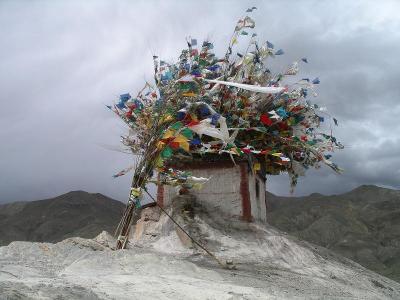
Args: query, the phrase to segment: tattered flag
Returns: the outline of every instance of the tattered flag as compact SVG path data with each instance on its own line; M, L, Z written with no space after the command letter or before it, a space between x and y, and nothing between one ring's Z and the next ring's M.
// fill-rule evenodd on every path
M319 78L318 77L313 80L312 81L313 84L319 84L320 82Z
M267 41L266 40L267 47L271 49L274 49L274 46L271 42Z

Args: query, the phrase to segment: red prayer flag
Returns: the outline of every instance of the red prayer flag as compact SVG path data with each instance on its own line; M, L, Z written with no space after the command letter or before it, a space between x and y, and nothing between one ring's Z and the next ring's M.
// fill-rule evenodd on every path
M268 115L264 114L263 113L260 117L260 121L265 125L270 126L274 123L273 122L269 117Z

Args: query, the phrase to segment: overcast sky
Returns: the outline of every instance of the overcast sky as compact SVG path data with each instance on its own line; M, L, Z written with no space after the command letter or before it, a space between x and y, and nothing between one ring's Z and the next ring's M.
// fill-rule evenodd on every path
M275 62L284 66L301 57L308 57L309 65L302 65L304 74L321 79L317 98L312 100L328 109L340 122L334 133L347 149L334 154L334 159L346 172L339 176L326 168L308 172L307 176L300 179L294 195L301 195L317 192L329 194L346 192L361 184L373 184L400 189L400 70L400 1L148 1L2 1L0 6L0 202L41 199L54 196L73 190L83 190L102 193L125 202L130 186L130 175L113 180L112 175L131 164L131 156L113 150L119 148L119 135L126 133L126 127L103 105L111 103L123 92L135 93L143 84L144 80L152 78L152 54L156 53L166 60L174 61L185 44L185 37L190 36L213 41L218 55L223 55L236 22L248 7L255 6L259 8L252 14L260 41L269 40L287 52ZM276 194L285 195L289 193L288 175L269 177L267 189Z

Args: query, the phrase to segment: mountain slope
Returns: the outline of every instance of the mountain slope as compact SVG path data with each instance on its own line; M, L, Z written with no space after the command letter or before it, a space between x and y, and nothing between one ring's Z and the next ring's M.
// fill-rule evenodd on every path
M94 240L73 238L54 244L45 243L13 242L8 246L0 247L0 294L7 299L181 299L223 299L227 300L242 299L400 299L400 284L366 269L351 261L322 248L295 239L269 226L223 218L218 214L205 211L204 207L198 206L189 207L188 195L178 197L175 208L167 210L175 219L223 262L230 261L237 268L229 269L223 268L188 241L171 220L156 207L148 208L132 231L136 233L127 250L113 252L106 246L116 244L105 234Z
M299 238L327 248L353 260L370 269L400 282L400 191L387 189L374 186L361 186L352 191L341 195L325 196L316 193L306 197L279 197L271 194L267 196L270 206L267 218L270 224Z
M57 242L69 237L78 236L86 238L93 238L103 230L113 232L118 224L125 204L109 198L101 194L93 194L81 191L73 191L51 199L28 202L22 202L0 205L0 245L5 245L13 241L36 241Z

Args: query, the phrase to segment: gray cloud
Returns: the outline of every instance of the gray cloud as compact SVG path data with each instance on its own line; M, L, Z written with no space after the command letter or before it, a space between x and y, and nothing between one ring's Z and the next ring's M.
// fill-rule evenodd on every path
M258 9L253 16L257 24L256 30L261 40L270 40L286 51L286 55L270 63L276 68L306 55L311 63L303 66L302 74L321 78L316 102L326 107L341 123L334 133L348 147L335 155L336 161L347 171L339 177L326 168L309 172L300 182L295 194L300 195L313 192L340 193L361 184L372 184L400 188L400 162L396 154L400 153L399 124L396 119L400 111L399 101L400 22L396 14L400 7L397 1L342 1L315 1L134 1L4 1L0 2L0 88L1 92L0 127L0 201L30 200L53 196L67 191L80 189L92 192L100 192L120 200L125 200L130 186L130 176L114 179L110 175L131 164L131 156L108 149L119 146L119 136L127 129L102 105L112 102L120 93L137 91L145 81L152 78L152 54L156 53L168 60L175 60L185 44L185 37L190 35L199 39L211 38L215 43L217 53L222 54L227 44L235 23L247 7L255 5ZM269 177L268 186L271 191L278 194L288 194L288 183L286 175Z

